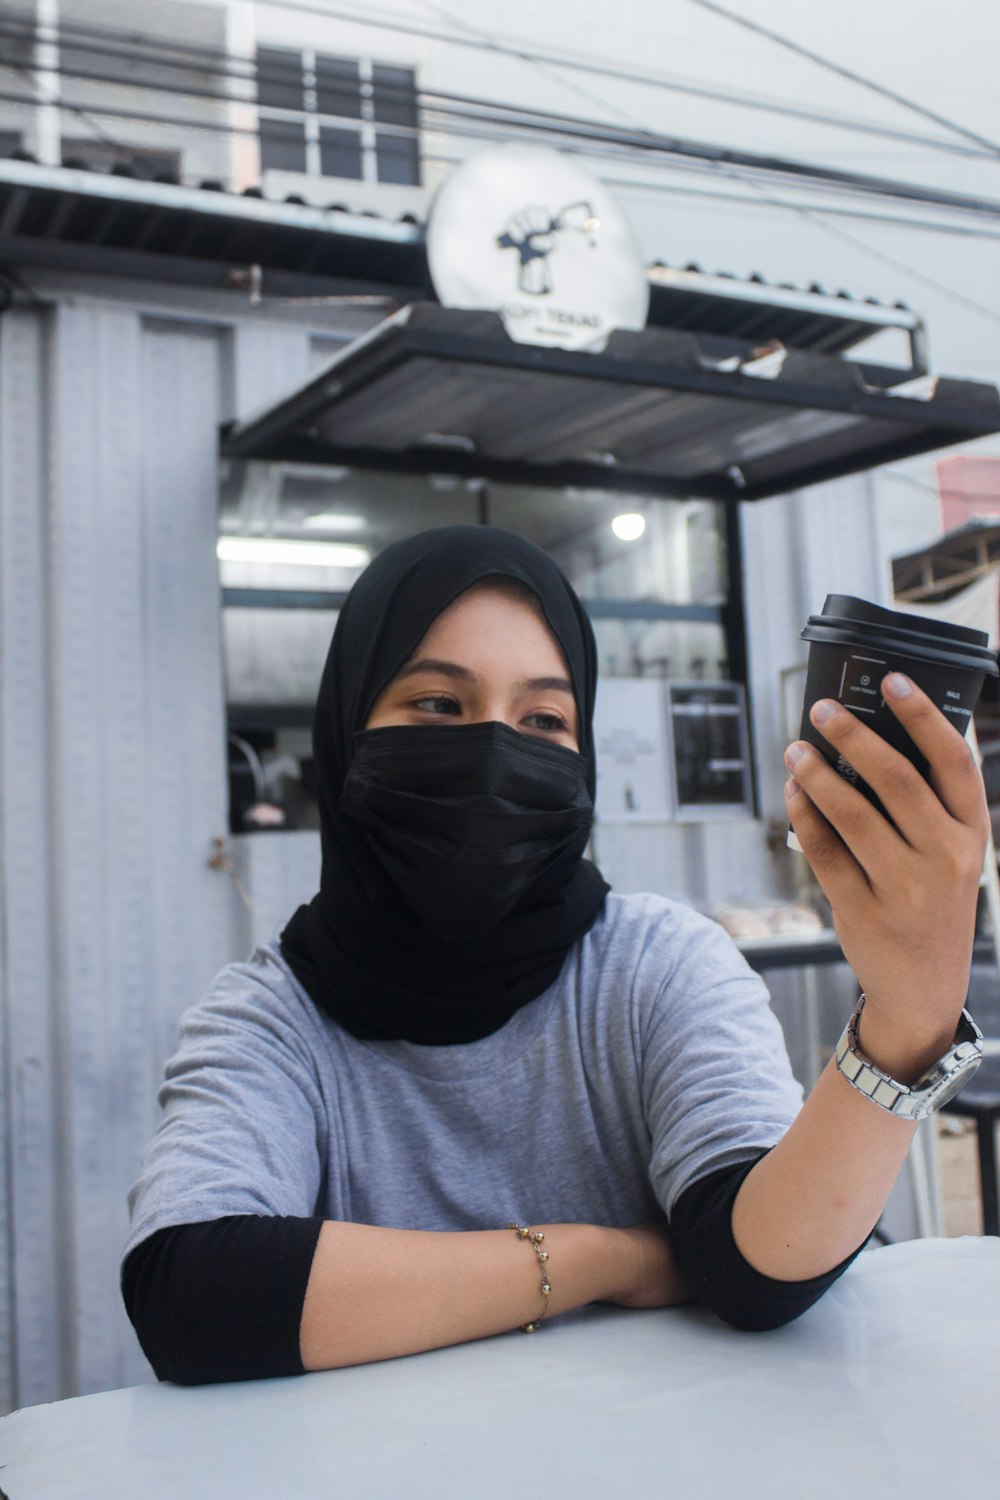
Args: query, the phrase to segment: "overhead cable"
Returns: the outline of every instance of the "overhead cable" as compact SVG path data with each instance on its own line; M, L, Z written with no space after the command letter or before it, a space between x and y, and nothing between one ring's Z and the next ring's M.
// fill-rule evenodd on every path
M392 22L363 13L277 0L267 0L270 5L380 29L418 36L473 50L489 50L519 61L545 63L563 70L577 71L649 88L704 98L735 107L774 113L838 129L859 132L950 153L975 157L996 154L991 142L985 150L836 113L809 108L804 105L658 74L654 76L601 61L516 47L491 38L489 43L413 25L403 20ZM117 28L101 27L63 20L58 33L79 50L94 44L88 38L111 38L114 50L124 57L129 46L139 55L161 48L177 56L149 57L164 66L211 71L212 61L253 66L252 61L215 48L148 37ZM28 15L22 19L0 17L0 27L41 32L47 29ZM234 73L233 77L245 78L253 75Z
M694 5L758 35L785 49L926 119L986 149L994 155L1000 156L1000 144L883 85L796 42L786 35L773 30L712 0L688 0Z
M640 154L664 154L816 183L858 194L894 198L995 217L1000 216L1000 200L961 194L889 178L850 172L786 158L742 151L641 128L616 126L581 117L425 89L419 92L416 99L421 108L446 119L470 119L570 140L584 139L626 147ZM59 103L59 107L110 117L156 120L191 129L213 129L212 123L158 116L148 112L91 104L86 112L78 105ZM87 70L62 68L60 77L81 77L95 82L120 83L120 78ZM204 97L201 91L171 86L150 86L149 91ZM233 104L254 102L209 93L218 103ZM392 133L407 134L407 127L382 126Z
M721 157L714 158L713 164L716 170L739 181L744 182L770 206L790 210L815 226L868 255L894 267L956 302L1000 324L1000 314L892 256L877 250L839 226L828 224L822 215L798 205L775 199L745 168L746 163L738 161L738 153L726 153ZM434 0L420 0L424 7L451 19ZM466 23L461 22L465 29L472 30ZM822 180L832 181L824 173ZM477 35L486 36L476 27Z

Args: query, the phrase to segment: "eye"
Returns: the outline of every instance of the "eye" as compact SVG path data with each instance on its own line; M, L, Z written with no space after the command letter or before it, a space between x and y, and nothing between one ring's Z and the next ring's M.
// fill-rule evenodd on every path
M539 712L525 716L522 722L525 726L534 731L549 734L569 732L569 726L566 720L561 715L545 712Z
M435 694L421 697L411 701L411 707L423 713L441 716L458 715L461 711L460 704L453 698L448 696Z

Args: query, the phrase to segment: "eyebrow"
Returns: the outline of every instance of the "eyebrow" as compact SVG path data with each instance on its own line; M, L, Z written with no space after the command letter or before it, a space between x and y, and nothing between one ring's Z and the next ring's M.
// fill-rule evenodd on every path
M437 673L460 681L475 682L480 679L470 669L459 664L436 658L423 657L406 663L397 674L397 680L410 677L422 672ZM558 676L544 676L530 679L518 684L519 688L534 691L557 690L573 696L572 684L567 678Z

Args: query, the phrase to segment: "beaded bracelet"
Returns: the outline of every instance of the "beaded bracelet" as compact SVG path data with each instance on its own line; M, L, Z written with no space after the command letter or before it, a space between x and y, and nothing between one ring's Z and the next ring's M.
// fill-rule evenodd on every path
M529 1243L537 1258L541 1269L541 1289L544 1300L541 1315L536 1319L522 1326L522 1332L531 1333L537 1330L547 1314L549 1304L548 1300L551 1293L551 1287L546 1264L549 1258L548 1252L540 1248L545 1235L541 1232L533 1232L527 1227L511 1222L507 1227L516 1232L518 1239Z

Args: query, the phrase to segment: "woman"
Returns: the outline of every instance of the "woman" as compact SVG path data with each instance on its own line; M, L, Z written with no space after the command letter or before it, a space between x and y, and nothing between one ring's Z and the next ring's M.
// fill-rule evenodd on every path
M566 578L539 548L494 528L449 527L388 547L357 582L339 617L319 694L314 730L323 850L321 891L273 943L223 972L202 1004L187 1014L160 1098L165 1112L134 1191L122 1291L143 1345L158 1375L186 1382L283 1374L374 1360L525 1327L596 1299L649 1308L700 1297L738 1327L772 1328L806 1309L853 1259L878 1218L915 1127L882 1111L832 1063L803 1107L764 989L719 927L676 903L654 896L615 897L583 854L593 814L595 650L590 624ZM846 710L817 704L816 722L882 796L895 828L804 744L790 747L789 814L833 907L840 939L866 994L864 1052L894 1078L911 1083L950 1046L966 992L986 819L980 780L965 743L911 683L886 679L885 695L934 768L936 792Z

